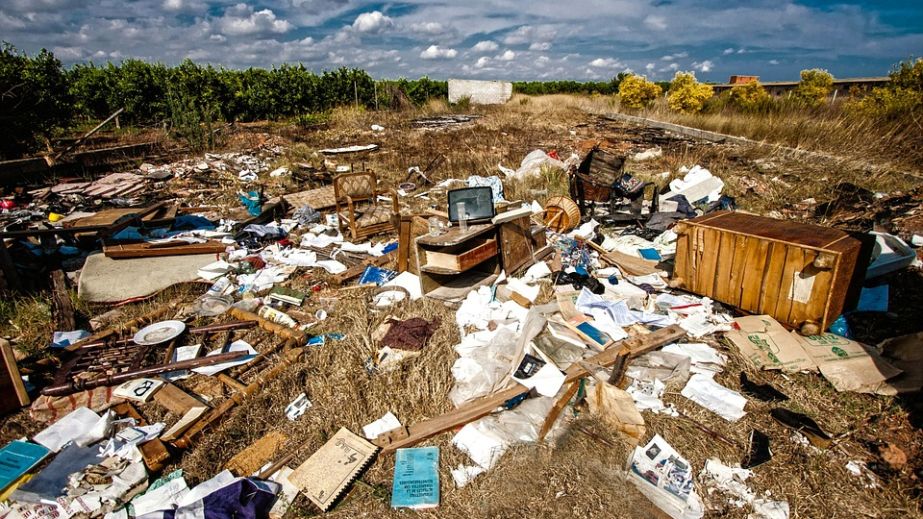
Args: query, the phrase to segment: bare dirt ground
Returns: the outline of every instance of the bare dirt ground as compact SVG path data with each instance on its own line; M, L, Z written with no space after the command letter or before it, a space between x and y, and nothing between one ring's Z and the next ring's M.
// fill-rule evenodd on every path
M274 124L250 125L231 134L224 146L239 151L267 139L279 140L288 150L279 164L318 160L312 153L318 148L375 142L382 148L365 159L386 183L403 182L408 167L429 165L442 155L441 165L429 174L434 180L498 174L497 163L513 167L532 149L556 150L564 158L582 141L606 139L630 154L661 145L662 158L627 165L630 172L665 183L683 166L700 164L727 182L726 194L736 197L740 207L757 213L817 220L793 208L809 196L821 201L836 198L835 183L848 180L872 191L891 193L913 187L907 178L868 175L863 171L838 170L835 165L801 162L732 145L703 143L605 120L584 110L586 103L603 110L606 100L516 99L506 107L473 109L483 117L472 123L439 130L414 129L410 119L445 111L445 106L431 106L420 112L385 113L338 111L325 128L306 129ZM740 372L763 377L791 397L791 408L809 415L836 438L834 447L822 451L795 441L791 432L770 419L768 405L750 398L747 416L735 424L727 422L680 396L678 387L669 388L664 398L681 412L740 444L740 449L718 442L685 420L646 413L648 437L658 432L700 471L709 457L731 464L741 461L750 431L756 428L771 437L773 460L756 468L750 488L790 502L793 517L923 517L923 422L918 396L902 399L837 392L819 375L756 374L733 346L709 340L731 359L719 383L738 390ZM233 455L271 430L280 430L290 437L285 452L297 451L296 463L305 459L342 426L357 431L390 410L408 425L450 410L451 368L459 335L452 310L422 299L397 308L389 316L439 318L442 324L421 355L394 372L370 374L364 366L377 349L370 335L388 315L370 311L362 291L332 293L339 299L335 311L312 333L341 332L348 337L310 350L304 359L232 412L228 420L209 431L168 470L182 467L191 486L216 474ZM389 505L394 458L381 456L329 516L338 518L419 516L444 518L543 517L658 517L662 515L624 478L622 470L630 448L603 425L581 412L561 438L551 444L523 446L506 453L495 469L456 490L449 471L468 459L450 444L451 433L440 434L424 444L440 446L441 506L436 510L416 512L393 511ZM892 313L855 321L858 338L874 344L882 338L923 330L919 315L922 279L920 271L907 271L892 277ZM51 333L45 298L7 303L1 332L21 344L46 342ZM561 182L545 181L506 186L508 200L542 198L561 190ZM35 432L37 427L24 412L1 420L0 442ZM750 510L729 505L725 496L703 494L711 517L746 517ZM199 292L172 290L147 303L125 307L125 320L165 300L191 301ZM306 392L314 406L295 423L284 419L284 407L300 392ZM193 379L184 382L219 399L227 396L219 384ZM852 475L845 466L851 460L863 460L876 472L872 479ZM879 453L894 446L906 455L907 463L888 464ZM148 419L176 420L149 403L140 409ZM319 514L302 496L292 513L298 517ZM292 286L305 288L320 279L315 273L294 276ZM287 182L267 183L270 193L299 189ZM86 318L105 310L79 305ZM305 311L313 312L318 303L312 295ZM384 125L385 132L372 132L370 124Z

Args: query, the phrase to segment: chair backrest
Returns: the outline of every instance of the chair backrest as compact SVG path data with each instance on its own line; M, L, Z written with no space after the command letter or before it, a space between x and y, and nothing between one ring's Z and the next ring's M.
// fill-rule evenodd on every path
M377 177L374 172L357 172L338 175L333 178L334 194L336 199L338 200L345 196L349 196L355 199L363 199L373 197L377 187Z

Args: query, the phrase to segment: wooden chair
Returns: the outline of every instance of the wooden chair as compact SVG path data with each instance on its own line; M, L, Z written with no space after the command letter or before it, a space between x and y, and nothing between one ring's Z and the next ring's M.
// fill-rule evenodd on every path
M355 172L338 175L333 178L334 195L337 214L341 231L348 229L353 240L358 241L375 234L396 228L400 216L398 196L394 189L384 190L379 191L377 177L374 172ZM392 199L391 204L378 201L378 195L389 195Z

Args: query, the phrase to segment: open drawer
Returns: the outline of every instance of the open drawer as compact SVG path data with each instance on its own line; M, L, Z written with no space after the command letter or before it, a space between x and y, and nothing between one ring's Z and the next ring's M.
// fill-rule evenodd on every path
M425 250L425 264L419 268L423 271L438 274L450 274L464 272L491 258L497 256L498 248L496 239L492 237L469 240L454 246L441 248L437 250Z

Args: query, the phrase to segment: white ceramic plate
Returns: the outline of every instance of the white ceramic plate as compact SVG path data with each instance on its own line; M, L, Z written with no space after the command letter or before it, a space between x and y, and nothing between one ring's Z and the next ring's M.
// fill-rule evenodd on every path
M168 320L154 323L142 329L135 334L133 338L134 342L140 345L154 345L166 342L182 334L185 329L185 323L175 320Z

